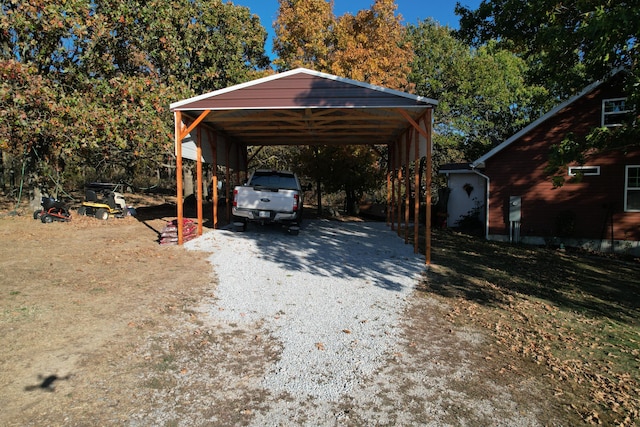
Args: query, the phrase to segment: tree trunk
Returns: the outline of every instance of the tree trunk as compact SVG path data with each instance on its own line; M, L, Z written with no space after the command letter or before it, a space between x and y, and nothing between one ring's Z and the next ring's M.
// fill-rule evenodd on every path
M319 178L316 183L317 203L317 212L318 216L322 216L322 197L321 182Z
M346 190L346 215L358 215L359 213L358 198L354 190Z

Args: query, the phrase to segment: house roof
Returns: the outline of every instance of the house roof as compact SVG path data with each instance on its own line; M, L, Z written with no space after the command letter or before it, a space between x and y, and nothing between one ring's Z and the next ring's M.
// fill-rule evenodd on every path
M445 164L440 166L439 171L440 174L461 173L472 173L472 169L470 163L451 163Z
M210 111L203 121L222 134L245 145L318 145L341 144L386 144L395 140L411 125L402 111L416 121L428 109L433 108L438 104L435 100L303 68L299 68L172 103L170 107L171 111L178 111L194 119L204 112Z
M568 106L572 104L591 92L596 89L606 81L606 78L595 82L584 88L581 92L561 103L539 118L485 154L470 164L472 168L484 167L484 163L489 159L506 148L526 134L542 124L549 119ZM612 76L623 70L619 69L614 71L611 75Z

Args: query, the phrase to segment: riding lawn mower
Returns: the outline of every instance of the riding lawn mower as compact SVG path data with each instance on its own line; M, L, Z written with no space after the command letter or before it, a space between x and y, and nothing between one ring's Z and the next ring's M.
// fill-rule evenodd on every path
M41 202L42 209L33 212L33 219L40 219L44 223L50 223L54 221L60 221L65 222L71 220L71 215L68 208L63 203L56 199L51 197L42 197Z
M92 183L86 186L85 196L85 200L78 209L78 215L94 216L99 219L106 220L111 216L122 218L127 215L127 206L122 192L123 188L123 184L99 183Z

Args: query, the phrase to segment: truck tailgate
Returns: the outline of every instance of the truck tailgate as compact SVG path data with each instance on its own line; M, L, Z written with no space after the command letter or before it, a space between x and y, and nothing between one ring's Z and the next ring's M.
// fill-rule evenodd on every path
M295 196L299 193L295 190L290 190L282 189L277 191L261 190L257 190L251 187L238 187L236 197L236 208L245 209L261 210L279 212L292 212L297 201Z

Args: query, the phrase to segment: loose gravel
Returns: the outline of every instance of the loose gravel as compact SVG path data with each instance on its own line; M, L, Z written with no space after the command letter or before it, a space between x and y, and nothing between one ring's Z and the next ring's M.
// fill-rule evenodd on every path
M302 403L306 400L334 402L353 392L360 382L372 374L393 351L399 328L400 316L420 274L425 271L424 256L414 255L412 246L408 245L382 222L359 222L347 223L325 220L307 221L298 236L289 235L283 228L250 226L247 232L241 233L226 229L212 231L184 245L189 249L211 252L210 261L218 278L215 306L209 308L210 315L217 320L248 326L258 324L283 346L281 357L263 378L263 387L275 395L284 393Z

